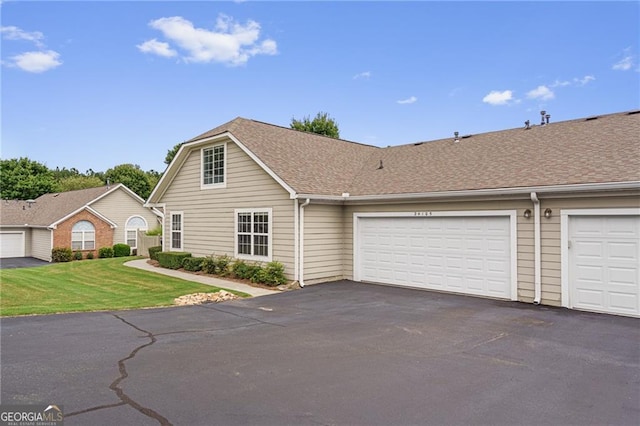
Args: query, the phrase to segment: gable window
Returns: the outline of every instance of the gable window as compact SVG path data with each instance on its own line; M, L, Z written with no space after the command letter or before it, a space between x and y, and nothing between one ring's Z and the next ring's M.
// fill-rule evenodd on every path
M171 223L170 224L170 249L176 251L182 250L183 246L183 212L172 212L170 216Z
M91 250L95 249L95 229L94 225L90 221L83 220L76 223L72 228L72 241L71 245L72 250Z
M243 259L269 261L271 260L271 246L272 212L270 208L268 209L239 209L235 210L236 233L236 240L235 257Z
M201 152L202 174L202 188L225 186L225 144L222 144L209 147L203 148Z
M127 220L125 227L125 236L126 244L130 246L132 250L133 249L137 249L137 242L138 230L142 230L146 231L148 229L146 220L140 216L133 216Z

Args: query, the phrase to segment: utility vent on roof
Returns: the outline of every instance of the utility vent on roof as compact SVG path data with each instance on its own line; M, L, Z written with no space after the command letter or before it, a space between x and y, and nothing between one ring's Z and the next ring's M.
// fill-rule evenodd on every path
M640 110L635 110L637 111L632 111L627 113L627 115L632 115L640 113Z
M464 135L463 134L462 139L466 139L472 137L472 135L470 134L466 134L468 135Z
M589 117L584 120L586 121L590 121L595 120L599 118L598 116L592 116L594 117Z

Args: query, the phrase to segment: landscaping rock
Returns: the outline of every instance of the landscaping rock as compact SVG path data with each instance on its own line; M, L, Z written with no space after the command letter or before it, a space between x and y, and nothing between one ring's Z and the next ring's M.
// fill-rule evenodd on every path
M216 303L225 301L230 300L238 299L239 297L231 293L224 290L219 291L214 293L197 293L185 295L179 297L174 299L174 303L179 306L191 305L207 303Z

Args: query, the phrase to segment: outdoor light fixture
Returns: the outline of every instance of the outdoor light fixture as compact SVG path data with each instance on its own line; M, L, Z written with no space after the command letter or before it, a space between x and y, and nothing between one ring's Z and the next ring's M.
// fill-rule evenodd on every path
M531 217L531 213L532 213L530 209L526 209L524 212L524 218L529 219Z
M544 217L548 219L551 218L552 214L552 210L549 208L547 208L544 212Z

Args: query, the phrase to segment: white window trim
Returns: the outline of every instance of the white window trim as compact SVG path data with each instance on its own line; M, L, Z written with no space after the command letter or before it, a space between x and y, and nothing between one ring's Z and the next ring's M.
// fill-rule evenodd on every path
M561 306L568 308L574 308L570 298L569 261L569 218L575 216L619 216L640 215L640 208L605 208L601 209L560 209L561 225L561 281Z
M124 240L125 243L128 244L128 237L127 232L130 231L136 231L136 239L135 237L136 242L135 246L130 246L131 249L137 249L138 236L137 232L138 230L142 230L147 231L148 229L148 223L145 218L139 215L132 215L125 221ZM145 224L144 228L131 228L127 227L128 222L134 218L138 218L142 219Z
M200 186L201 190L210 189L219 189L226 188L227 184L227 159L228 155L227 144L225 141L224 143L220 143L206 146L200 149L200 165L199 170L200 182ZM216 148L222 146L224 150L223 167L223 183L204 184L204 172L203 168L204 162L204 150Z
M518 256L517 247L517 210L485 210L479 211L470 210L468 211L422 211L400 212L375 212L367 213L361 212L353 213L353 233L352 237L353 245L353 281L360 281L359 271L360 263L359 253L360 247L360 242L358 238L359 232L359 219L370 217L477 217L487 217L508 216L510 221L510 277L510 300L517 301L518 289L517 260Z
M169 214L169 227L170 231L168 234L168 243L169 251L175 251L180 252L184 251L184 211L170 211ZM181 248L174 248L172 244L173 240L173 231L174 233L173 224L173 215L180 215L180 228L181 226L180 235L180 242Z
M268 262L272 261L273 255L273 215L272 208L243 208L243 209L234 209L234 257L238 259L263 262ZM241 213L251 213L253 218L253 213L268 213L268 256L259 256L242 254L238 253L238 215ZM252 241L252 248L253 246L253 239Z
M91 222L87 220L80 220L73 225L71 231L71 247L73 251L77 251L94 250L96 249L96 229L95 225ZM82 230L78 230L74 231L74 227L81 222L88 222L93 227L93 231ZM74 249L73 246L74 241L73 236L74 232L80 232L82 236L81 240L79 240L81 243L81 248L77 249ZM93 232L93 248L86 248L87 241L92 241L85 238L87 232Z

